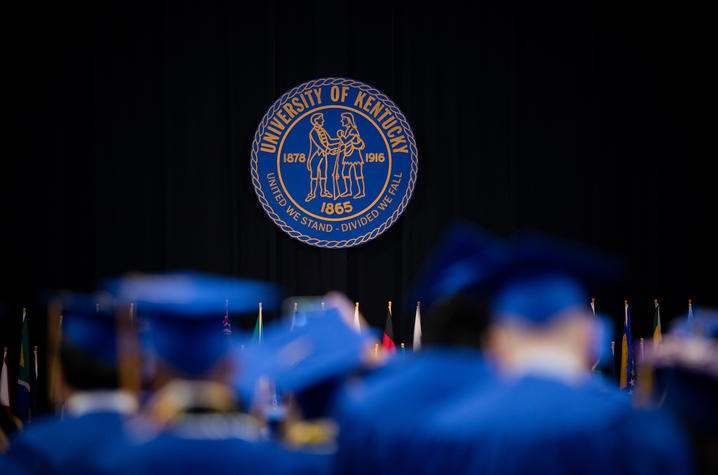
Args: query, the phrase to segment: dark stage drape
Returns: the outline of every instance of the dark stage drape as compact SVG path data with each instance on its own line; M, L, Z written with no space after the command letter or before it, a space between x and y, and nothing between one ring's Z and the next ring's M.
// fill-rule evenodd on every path
M387 299L393 301L396 340L410 342L415 307L402 300L447 223L457 218L467 219L503 237L530 227L594 246L624 257L628 271L617 287L595 290L599 310L612 314L619 328L624 298L631 302L635 337L650 334L653 298L660 298L665 320L685 311L688 297L700 304L715 304L716 258L711 229L716 201L708 168L715 155L705 139L710 58L707 15L684 3L664 6L650 2L578 2L522 4L502 2L354 3L332 2L146 1L15 3L4 13L6 143L3 186L3 311L0 344L18 348L20 306L35 303L40 289L92 290L99 279L132 270L195 269L280 282L290 295L318 294L336 288L358 302L371 324L382 329ZM304 81L327 76L353 77L384 91L402 109L414 131L419 149L419 172L413 198L400 220L379 238L355 248L329 251L304 245L281 232L259 206L250 179L250 144L262 115L281 94ZM38 311L32 331L41 336Z

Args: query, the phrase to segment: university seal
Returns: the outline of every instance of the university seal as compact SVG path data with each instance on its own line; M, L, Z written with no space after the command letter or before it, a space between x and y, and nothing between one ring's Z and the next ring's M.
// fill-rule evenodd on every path
M341 78L323 78L301 84L280 97L265 114L254 136L251 155L251 171L254 188L260 203L271 219L285 232L294 238L311 245L329 248L343 248L358 245L377 237L397 221L411 198L418 171L418 156L413 134L406 119L397 106L383 93L359 81Z

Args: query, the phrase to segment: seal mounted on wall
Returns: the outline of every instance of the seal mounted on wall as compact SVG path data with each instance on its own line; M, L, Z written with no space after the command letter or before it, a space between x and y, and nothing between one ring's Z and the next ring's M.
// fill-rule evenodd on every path
M377 237L397 221L411 198L418 171L418 156L414 136L406 119L397 106L384 94L370 86L356 80L341 78L321 78L301 84L282 95L265 114L254 136L251 155L251 171L254 188L260 203L271 219L287 234L307 244L328 248L345 248L361 244Z

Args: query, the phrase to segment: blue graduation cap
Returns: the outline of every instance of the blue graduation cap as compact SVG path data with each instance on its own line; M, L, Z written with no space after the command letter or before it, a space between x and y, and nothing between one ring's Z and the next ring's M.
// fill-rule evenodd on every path
M151 353L177 370L189 376L198 377L207 371L230 350L230 339L223 333L221 323L226 311L234 313L243 313L256 308L259 301L268 309L276 308L279 298L279 290L273 285L257 281L191 272L183 272L133 276L105 281L105 288L124 301L135 302L138 317L147 321L149 329L144 342Z
M526 233L514 236L507 244L506 251L501 260L497 262L490 277L485 284L494 294L492 309L493 318L503 321L515 319L540 325L549 322L555 317L573 308L582 308L586 310L589 299L586 286L595 283L615 279L620 271L620 266L614 258L580 246L538 233Z
M413 289L409 294L408 302L421 301L425 308L437 302L444 301L460 293L480 289L480 285L494 272L495 267L502 259L502 249L497 238L468 222L456 222L451 224L425 266Z
M377 338L370 332L358 333L351 328L338 309L331 307L323 311L318 309L306 312L302 325L295 325L292 331L283 321L264 328L263 342L247 346L237 357L242 363L233 381L239 391L242 400L251 400L257 381L265 378L274 384L280 394L294 393L306 417L310 418L325 410L334 388L335 383L354 370L360 368L366 363L370 349ZM302 394L313 396L303 399Z
M65 293L60 296L63 310L63 341L80 350L94 357L99 361L108 366L115 366L117 358L118 334L113 302L110 296L106 294L93 294Z

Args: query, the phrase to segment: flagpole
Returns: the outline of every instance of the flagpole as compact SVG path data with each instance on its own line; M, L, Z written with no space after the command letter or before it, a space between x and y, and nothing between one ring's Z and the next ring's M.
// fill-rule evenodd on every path
M692 320L694 319L692 303L692 299L689 298L688 301L688 320Z
M133 313L135 309L133 304L128 305L124 304L115 306L117 337L118 358L117 362L120 388L130 393L135 400L138 401L142 386L141 377L141 368L139 344L137 330L134 325L133 317ZM97 304L98 312L100 309L99 303Z
M662 332L660 314L660 308L659 304L658 299L654 299L654 326L652 338L653 342L653 347L654 349L658 347L662 340Z
M359 316L359 301L355 302L354 321L354 327L357 332L361 332Z
M642 363L644 358L644 339L642 336L639 340L640 356L640 363Z
M46 350L47 365L46 366L48 391L47 389L48 398L55 411L59 411L63 404L60 385L60 369L59 354L62 337L62 307L60 299L55 298L50 301L48 308L48 344Z
M291 320L290 331L293 331L294 328L296 323L296 317L298 309L298 302L295 301L293 304L293 309L292 316Z
M34 361L35 377L36 381L38 378L38 373L39 375L38 368L38 347L36 344L34 347Z
M420 301L417 301L415 316L414 328L412 348L412 352L421 349L421 345L422 333L420 317Z
M263 319L262 314L262 302L259 302L259 314L258 318L259 322L259 326L258 341L261 342L262 340L262 328L263 324L262 319Z
M9 382L7 360L7 346L3 347L3 352L2 363L0 371L0 406L5 409L8 414L11 414L9 394Z

